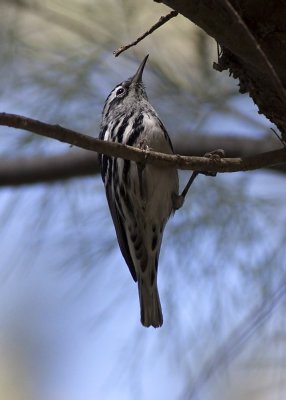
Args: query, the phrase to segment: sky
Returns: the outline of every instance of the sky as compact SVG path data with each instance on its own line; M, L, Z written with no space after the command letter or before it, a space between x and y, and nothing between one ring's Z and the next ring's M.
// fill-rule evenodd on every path
M283 200L285 192L284 176L268 171L225 175L216 178L198 177L183 209L167 225L162 248L159 272L159 285L165 321L161 329L145 329L140 325L137 289L119 252L100 177L91 177L50 184L1 189L0 218L2 222L0 276L1 291L0 314L2 345L12 360L12 376L21 388L22 381L30 387L29 399L53 400L134 399L171 399L190 398L191 389L212 361L218 350L232 339L234 330L241 325L252 309L261 304L278 289L283 277L285 256L283 247L286 212ZM64 70L63 77L57 81L57 72L48 58L38 65L39 78L48 82L48 86L30 85L30 67L24 59L17 67L22 85L12 86L14 69L5 83L6 95L0 98L0 110L30 116L77 129L95 135L99 128L101 110L104 100L114 85L132 75L143 54L123 55L115 68L111 52L88 68L84 60L74 54L70 63L64 63L64 56L59 52L53 55ZM197 116L193 108L196 98L188 87L186 92L176 91L175 85L168 89L171 79L164 69L168 70L168 65L160 66L154 62L147 67L144 77L149 97L173 137L177 128L213 133L259 136L269 131L269 122L260 114L247 96L230 96L223 107L216 109L211 102L201 105ZM222 352L226 359L215 366L220 372L201 384L195 398L212 399L235 398L230 396L238 385L246 386L248 374L259 387L261 379L255 368L264 362L269 366L269 372L280 396L284 394L284 385L275 382L283 367L277 372L272 368L277 362L273 355L284 356L282 298L280 305L266 320L265 324L244 342L229 360L227 351ZM12 156L69 151L69 146L49 140L32 140L23 133L0 127L1 153ZM64 100L57 102L57 85L65 92ZM238 83L231 79L228 89L236 93ZM88 77L75 86L82 70ZM178 71L183 71L178 47ZM18 380L14 378L16 366L21 370ZM187 181L188 173L180 173L181 181ZM265 351L265 341L272 351ZM81 48L80 55L89 52Z
M239 312L229 299L233 285L238 296L244 283L241 273L229 268L225 270L224 277L216 276L217 282L209 281L203 276L195 276L189 280L194 283L190 289L186 284L180 294L180 280L172 288L164 276L169 269L167 265L171 263L173 270L177 262L177 250L173 248L172 236L186 215L176 215L169 223L163 245L160 267L159 282L165 318L164 326L161 330L145 329L139 324L139 310L136 286L132 280L117 247L100 179L91 177L63 183L2 190L1 202L2 214L9 222L3 225L1 246L2 294L2 324L7 337L17 344L25 364L28 377L33 376L33 389L44 400L69 400L102 398L109 399L132 399L135 395L143 399L165 398L170 399L178 398L185 384L188 373L195 376L194 365L201 366L206 357L202 352L205 345L214 352L218 341L227 336L260 297L253 295L253 282L245 291L245 300L239 298L240 306ZM278 198L284 194L284 177L268 172L257 172L248 177L247 194L255 200L268 197L271 186L271 198ZM200 258L211 265L215 261L217 268L224 268L225 258L214 260L217 244L207 227L197 240L206 241L205 245L191 245L193 253L199 247L197 262L193 260L191 267L199 275L198 265ZM221 326L213 337L196 335L212 323L208 320L214 311L212 291L220 292L220 284L225 295L218 293L222 316ZM219 176L220 184L235 188L241 177ZM195 192L201 183L207 191L209 178L201 177L196 183ZM200 194L190 194L189 204L200 200ZM281 235L284 227L280 224L273 231L273 235ZM169 310L167 296L174 290L172 304ZM285 208L280 204L281 218L285 218ZM194 203L193 214L202 213ZM192 232L192 214L188 231ZM237 252L243 259L243 247ZM277 242L273 236L273 246ZM204 266L204 275L208 268Z

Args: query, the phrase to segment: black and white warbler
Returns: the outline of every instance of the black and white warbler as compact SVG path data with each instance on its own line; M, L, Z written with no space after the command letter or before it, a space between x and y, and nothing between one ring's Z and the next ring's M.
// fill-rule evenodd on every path
M101 172L106 191L106 195L121 251L133 278L138 284L141 313L141 321L144 326L160 327L163 323L163 318L157 286L157 279L158 261L164 228L174 208L174 200L178 194L178 174L176 168L161 168L147 163L143 166L131 161L100 155ZM173 150L171 142L167 132L156 112L149 102L142 80L142 75L148 56L146 56L134 76L116 86L106 99L102 115L101 129L99 139L111 141L170 154Z
M164 228L171 214L182 206L186 195L191 185L199 172L193 173L182 193L178 195L179 184L177 170L173 168L160 168L150 164L142 166L131 161L100 154L99 158L101 169L102 178L105 185L106 194L118 241L121 251L133 278L138 284L142 324L147 327L151 326L158 327L163 324L163 318L157 286L157 275L159 255ZM116 86L106 99L102 115L101 129L99 139L115 142L169 154L173 153L172 143L164 126L154 109L148 101L147 95L142 80L142 75L148 56L146 56L134 76ZM224 151L219 149L205 154L216 163L224 156ZM206 175L217 176L212 172L200 172Z

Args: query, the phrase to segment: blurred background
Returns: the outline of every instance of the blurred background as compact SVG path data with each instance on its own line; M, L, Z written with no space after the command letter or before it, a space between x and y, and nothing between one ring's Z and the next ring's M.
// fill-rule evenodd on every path
M285 270L286 177L283 171L265 170L246 173L221 174L215 179L202 176L196 180L184 206L167 224L159 266L159 286L164 315L164 325L161 329L143 328L140 323L137 288L131 277L118 248L95 158L95 174L66 180L54 178L48 183L1 185L0 210L1 230L0 255L0 399L60 400L123 399L285 399ZM244 143L244 153L255 143L253 154L273 137L276 148L280 146L267 119L261 116L248 96L238 94L238 81L212 69L212 63L217 60L217 44L181 15L173 19L138 45L115 59L112 53L117 47L132 41L170 10L156 3L125 0L1 0L0 31L1 112L17 113L53 124L58 124L97 137L105 98L116 84L132 75L145 55L150 54L144 77L149 99L158 112L177 148L189 148L192 140L204 144L206 151L223 146L226 138L233 140L232 152L236 154ZM21 131L0 126L1 165L12 161L20 175L25 160L35 161L35 172L41 158L57 155L64 158L78 151L68 145ZM180 172L181 187L189 178L189 173Z

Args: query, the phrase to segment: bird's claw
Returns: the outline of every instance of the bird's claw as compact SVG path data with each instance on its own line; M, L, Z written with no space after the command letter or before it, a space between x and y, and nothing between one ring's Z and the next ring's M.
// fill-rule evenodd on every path
M225 156L225 151L222 149L217 149L210 152L205 153L204 157L210 158L213 161L218 161Z
M212 162L217 163L225 156L225 151L222 149L217 149L210 152L205 153L204 157L209 158ZM217 172L199 171L200 174L205 174L203 175L215 177L217 174Z
M174 212L182 207L184 203L185 199L186 198L182 195L180 195L173 193L172 196L172 204Z
M144 153L145 162L146 162L149 156L149 152L152 150L143 138L138 144L138 147L142 150L143 150L145 154Z

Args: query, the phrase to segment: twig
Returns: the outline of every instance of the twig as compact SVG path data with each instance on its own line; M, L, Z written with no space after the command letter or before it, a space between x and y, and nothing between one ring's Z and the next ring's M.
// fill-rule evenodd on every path
M248 171L272 166L284 163L286 163L286 152L284 148L278 150L270 151L243 158L222 158L219 160L213 160L206 157L202 157L175 155L165 154L152 151L148 152L148 158L146 161L146 151L139 148L123 145L119 143L108 142L91 137L60 126L47 124L40 121L13 114L0 113L0 125L22 129L47 137L51 138L88 150L109 155L109 156L121 158L134 161L138 163L150 163L159 167L175 168L183 170L188 170L212 172L229 172Z
M274 128L270 128L271 130L275 135L281 143L286 150L286 144L284 140L280 137Z
M154 24L149 30L144 33L134 41L131 43L120 47L112 53L117 57L123 52L132 47L136 45L146 37L152 33L168 21L178 15L178 11L172 11L168 14L160 17L159 21Z

